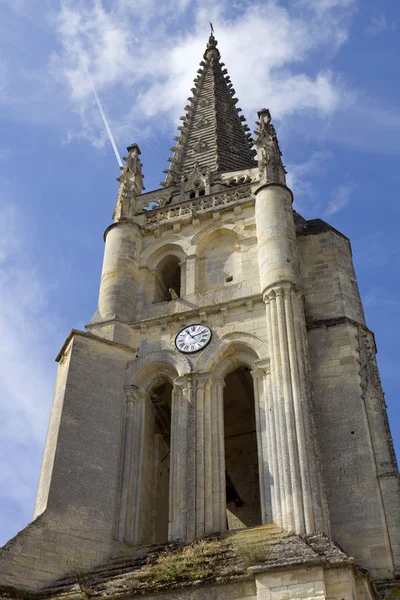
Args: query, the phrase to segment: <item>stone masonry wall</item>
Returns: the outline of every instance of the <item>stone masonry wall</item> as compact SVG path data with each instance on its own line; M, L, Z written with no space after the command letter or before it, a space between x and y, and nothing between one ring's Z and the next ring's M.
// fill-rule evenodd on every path
M325 224L324 231L308 235L302 234L298 238L305 298L306 319L309 327L309 346L317 428L325 474L325 480L333 537L360 560L363 565L369 567L375 566L380 577L386 577L398 569L400 536L394 522L399 523L400 507L399 478L376 361L373 335L365 327L365 321L352 260L350 243L345 237Z
M350 244L349 240L334 230L315 235L298 236L297 241L300 257L300 264L303 290L305 297L305 308L307 321L324 320L345 316L359 323L365 323L364 315L353 265Z
M393 572L393 562L388 535L384 509L371 437L371 433L361 389L358 337L358 327L351 322L327 327L322 326L309 330L308 336L315 410L315 416L324 470L324 480L331 524L332 537L364 566L380 577L389 577Z
M373 596L373 591L367 579L349 567L342 567L327 569L317 566L304 567L300 566L285 570L275 570L271 573L256 570L257 600L301 600L326 600L370 600Z
M63 411L63 406L71 356L72 340L67 347L59 363L55 389L48 428L44 454L43 457L34 513L33 517L35 518L46 510L50 485L52 476L60 423Z
M60 576L69 571L81 571L103 560L113 546L114 530L118 498L121 440L124 400L123 386L126 362L133 353L125 348L82 334L76 333L65 349L69 357L59 371L60 382L56 389L58 396L50 423L37 506L37 510L47 507L41 515L0 550L0 563L1 583L31 589ZM62 415L61 419L56 415L60 411ZM50 479L51 463L53 468Z

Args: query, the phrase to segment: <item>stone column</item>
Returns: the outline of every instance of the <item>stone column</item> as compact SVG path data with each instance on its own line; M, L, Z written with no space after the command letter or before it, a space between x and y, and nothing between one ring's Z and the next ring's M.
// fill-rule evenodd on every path
M271 290L265 297L270 327L270 344L271 352L274 356L272 378L277 384L277 397L280 415L280 440L283 462L282 466L284 470L283 492L284 502L284 514L283 521L286 527L301 533L306 532L304 509L304 495L302 491L309 497L310 490L308 472L304 483L303 491L300 478L300 466L299 462L302 458L301 453L302 449L297 447L298 441L296 434L297 424L295 419L294 410L294 400L300 391L292 386L291 369L295 369L295 365L289 360L285 328L285 315L283 300L284 288L280 287Z
M196 376L196 395L197 399L196 414L196 537L200 537L206 534L226 529L225 459L224 436L223 395L224 381L220 379L213 380L212 376L208 373Z
M135 319L136 298L139 275L138 257L141 250L141 238L139 226L130 221L121 221L110 226L105 233L105 249L98 305L97 321L109 320L116 317L123 322L129 322Z
M210 484L210 448L206 446L206 440L210 441L211 417L209 394L209 385L207 386L209 375L195 375L196 403L196 439L195 454L196 458L195 462L196 468L195 478L196 492L196 513L195 517L196 525L196 537L200 537L204 535L206 531L205 515L206 505L209 514L208 519L208 525L210 520L210 508L211 500L210 495L211 491ZM206 396L206 388L207 390L207 399ZM208 456L206 460L206 453Z
M211 387L212 383L210 377L207 377L203 389L204 415L204 533L209 534L213 532L213 496L214 492L213 487L213 461L215 452L213 434L213 415L212 408Z
M126 392L125 427L123 442L123 451L120 493L119 514L117 532L118 540L133 544L139 543L139 527L141 488L145 410L146 397L136 387L130 387Z
M211 375L207 373L182 377L175 380L172 403L171 444L170 498L170 517L169 540L180 539L188 541L226 528L225 470L223 416L223 380L212 381Z
M197 531L196 505L197 491L197 475L196 471L197 463L197 450L198 446L197 439L197 393L196 376L192 374L185 377L187 382L185 393L187 408L187 428L186 432L187 438L186 479L186 536L183 538L188 541L195 539Z
M270 484L271 502L273 521L278 523L282 523L282 506L281 491L283 483L283 470L279 468L281 464L281 450L278 436L279 428L278 413L274 399L270 364L264 378L264 392L265 414L267 428L269 456Z
M152 302L153 303L157 301L156 297L157 283L157 273L155 269L151 270L147 268L147 274L145 292L145 298L148 303Z
M196 417L195 413L196 403L193 399L193 383L191 374L175 379L172 399L171 444L170 500L171 504L170 513L169 540L192 540L195 536L195 512L196 500L195 496L196 454L195 444L196 440Z
M271 451L271 442L267 426L267 400L264 389L264 380L265 376L260 368L251 372L253 380L255 410L259 473L260 497L262 523L266 523L271 521L271 489L273 482L270 465L272 460Z
M266 384L270 391L267 398L270 413L269 430L276 460L271 455L274 485L272 492L275 523L301 534L319 531L329 532L329 525L324 511L325 501L323 494L315 445L311 440L315 437L311 423L310 389L307 377L307 350L304 336L305 320L301 293L295 229L291 204L292 195L289 189L279 184L266 184L256 190L256 218L260 280L265 303L270 355L270 379Z
M196 290L197 278L197 255L191 255L186 257L186 271L185 275L186 289L186 295L190 295L196 293L197 289Z
M186 265L185 261L181 261L179 264L180 270L180 297L182 298L186 296L187 295L186 288L186 282L187 276L186 269Z
M221 378L213 380L210 392L212 431L212 438L210 451L212 462L212 488L213 492L212 507L212 527L214 532L223 531L226 529L226 493L225 468L224 420L223 391L226 382Z
M175 383L172 391L171 414L171 427L170 450L170 468L169 491L169 513L168 540L172 540L176 539L177 518L179 511L179 502L180 488L179 490L180 481L177 476L178 472L178 464L179 456L178 445L179 433L178 426L181 390Z

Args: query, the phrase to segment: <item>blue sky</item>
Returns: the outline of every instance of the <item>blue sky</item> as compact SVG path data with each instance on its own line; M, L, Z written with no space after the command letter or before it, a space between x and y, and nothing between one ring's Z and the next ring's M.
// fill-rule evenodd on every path
M400 126L398 61L400 28L400 6L396 0L292 0L283 1L167 0L103 0L0 0L0 381L2 444L0 467L0 544L8 539L31 520L56 371L54 359L71 328L83 329L95 311L103 253L103 232L110 223L117 192L118 166L95 103L88 72L102 101L121 155L132 141L141 145L147 191L158 187L174 135L209 33L208 20L213 21L222 54L251 130L260 107L271 108L298 211L307 218L324 218L350 238L368 325L376 334L379 362L396 448L400 454L400 418L397 392L400 382L398 327L400 312L399 254Z

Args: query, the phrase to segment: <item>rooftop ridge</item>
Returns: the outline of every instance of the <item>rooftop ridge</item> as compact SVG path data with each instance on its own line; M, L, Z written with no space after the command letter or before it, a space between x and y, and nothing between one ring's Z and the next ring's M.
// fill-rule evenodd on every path
M178 127L180 134L173 139L178 143L171 149L173 156L168 159L171 164L169 169L164 170L167 179L161 184L165 186L177 185L190 174L196 165L203 171L223 173L248 168L255 167L253 147L254 143L244 117L240 115L241 109L236 107L238 100L224 63L220 63L220 55L215 37L211 34L192 89L192 96L188 98L189 104L185 107L186 113L180 118L184 123Z

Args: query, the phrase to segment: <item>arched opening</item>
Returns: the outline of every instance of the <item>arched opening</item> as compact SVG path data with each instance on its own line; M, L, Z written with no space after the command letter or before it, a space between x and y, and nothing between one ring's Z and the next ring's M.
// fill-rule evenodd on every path
M180 259L174 255L168 255L160 261L156 269L155 302L167 301L181 297L181 272Z
M169 502L170 451L171 431L171 413L172 385L167 381L151 390L150 395L152 409L147 420L146 427L147 435L153 438L153 443L146 446L148 465L143 467L148 470L147 484L146 497L148 497L148 506L153 506L149 520L152 529L151 542L160 543L168 540Z
M261 513L259 475L254 394L253 382L249 367L242 366L225 376L224 401L224 427L226 482L227 508L227 523L228 529L236 529L258 525L261 521Z
M203 182L199 180L195 180L192 184L189 193L189 199L195 199L201 196L205 196L205 188Z

